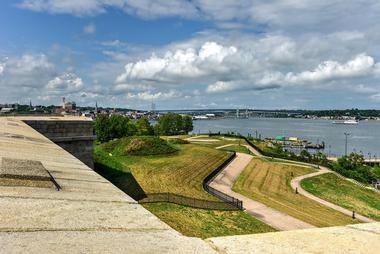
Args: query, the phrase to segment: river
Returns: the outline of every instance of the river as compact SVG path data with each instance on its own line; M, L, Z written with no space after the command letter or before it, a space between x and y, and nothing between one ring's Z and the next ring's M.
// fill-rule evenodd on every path
M194 126L193 133L197 133L220 132L224 133L229 132L236 132L246 136L249 132L252 136L256 136L256 130L260 134L262 138L269 137L274 137L280 135L291 137L298 137L316 143L325 142L326 146L323 152L331 156L340 156L344 154L345 148L345 137L344 133L351 133L348 137L348 152L362 152L365 157L380 157L380 121L362 121L355 125L332 124L332 120L320 120L281 118L258 118L240 119L224 118L215 120L198 120L193 122Z

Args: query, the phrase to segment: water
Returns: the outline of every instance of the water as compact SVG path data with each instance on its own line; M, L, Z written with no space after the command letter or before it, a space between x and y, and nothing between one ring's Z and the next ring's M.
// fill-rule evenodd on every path
M280 135L291 137L298 137L316 143L325 142L326 146L323 152L331 156L340 156L344 154L345 146L345 137L344 132L351 133L348 137L348 153L353 152L362 152L365 157L375 157L380 158L380 121L362 121L357 125L332 124L331 120L288 119L268 118L233 119L227 118L226 119L210 120L202 120L194 121L194 133L223 132L221 133L232 132L239 133L246 136L249 132L254 138L256 129L262 138L269 137L274 137Z

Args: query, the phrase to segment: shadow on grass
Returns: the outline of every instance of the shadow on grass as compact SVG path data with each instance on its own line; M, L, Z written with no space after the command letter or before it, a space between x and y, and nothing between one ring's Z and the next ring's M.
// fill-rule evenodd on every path
M125 172L99 162L95 162L95 171L102 176L108 180L121 190L137 201L147 197L145 193L134 177L130 172Z

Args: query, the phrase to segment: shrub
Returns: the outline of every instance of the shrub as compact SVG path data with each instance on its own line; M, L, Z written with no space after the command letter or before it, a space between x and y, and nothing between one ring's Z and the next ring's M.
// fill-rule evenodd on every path
M168 142L172 144L189 144L189 141L183 139L177 138L170 138L172 139L168 139Z

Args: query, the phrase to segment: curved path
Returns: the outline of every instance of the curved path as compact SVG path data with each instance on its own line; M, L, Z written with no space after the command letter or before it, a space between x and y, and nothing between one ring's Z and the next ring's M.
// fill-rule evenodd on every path
M298 193L321 204L340 212L349 216L352 216L352 211L332 203L313 195L302 188L300 184L302 180L308 178L328 173L334 173L335 175L335 172L325 167L321 166L319 171L305 175L300 176L295 178L291 180L291 187L295 190L297 189ZM376 222L376 221L370 218L364 216L357 213L355 213L355 217L359 220L365 222ZM248 145L245 145L251 152L260 157L265 157L258 151L252 147ZM316 165L307 163L304 163L306 166L307 164L311 167L316 167Z
M218 190L238 199L243 201L243 205L247 213L248 213L260 220L276 229L284 231L289 230L312 228L314 228L314 226L297 219L284 213L280 212L265 205L259 202L253 200L231 190L234 183L237 178L247 166L253 157L251 155L240 153L236 153L236 158L224 169L218 175L210 184L210 186Z
M297 177L291 180L291 187L295 190L297 189L299 194L300 194L306 197L322 204L333 209L345 214L349 216L352 216L352 211L349 210L340 206L334 204L313 195L302 188L300 182L304 179L316 176L328 173L335 173L333 172L327 168L323 167L321 167L321 169L317 172ZM359 220L365 222L377 222L374 220L364 216L357 213L356 212L355 217Z

